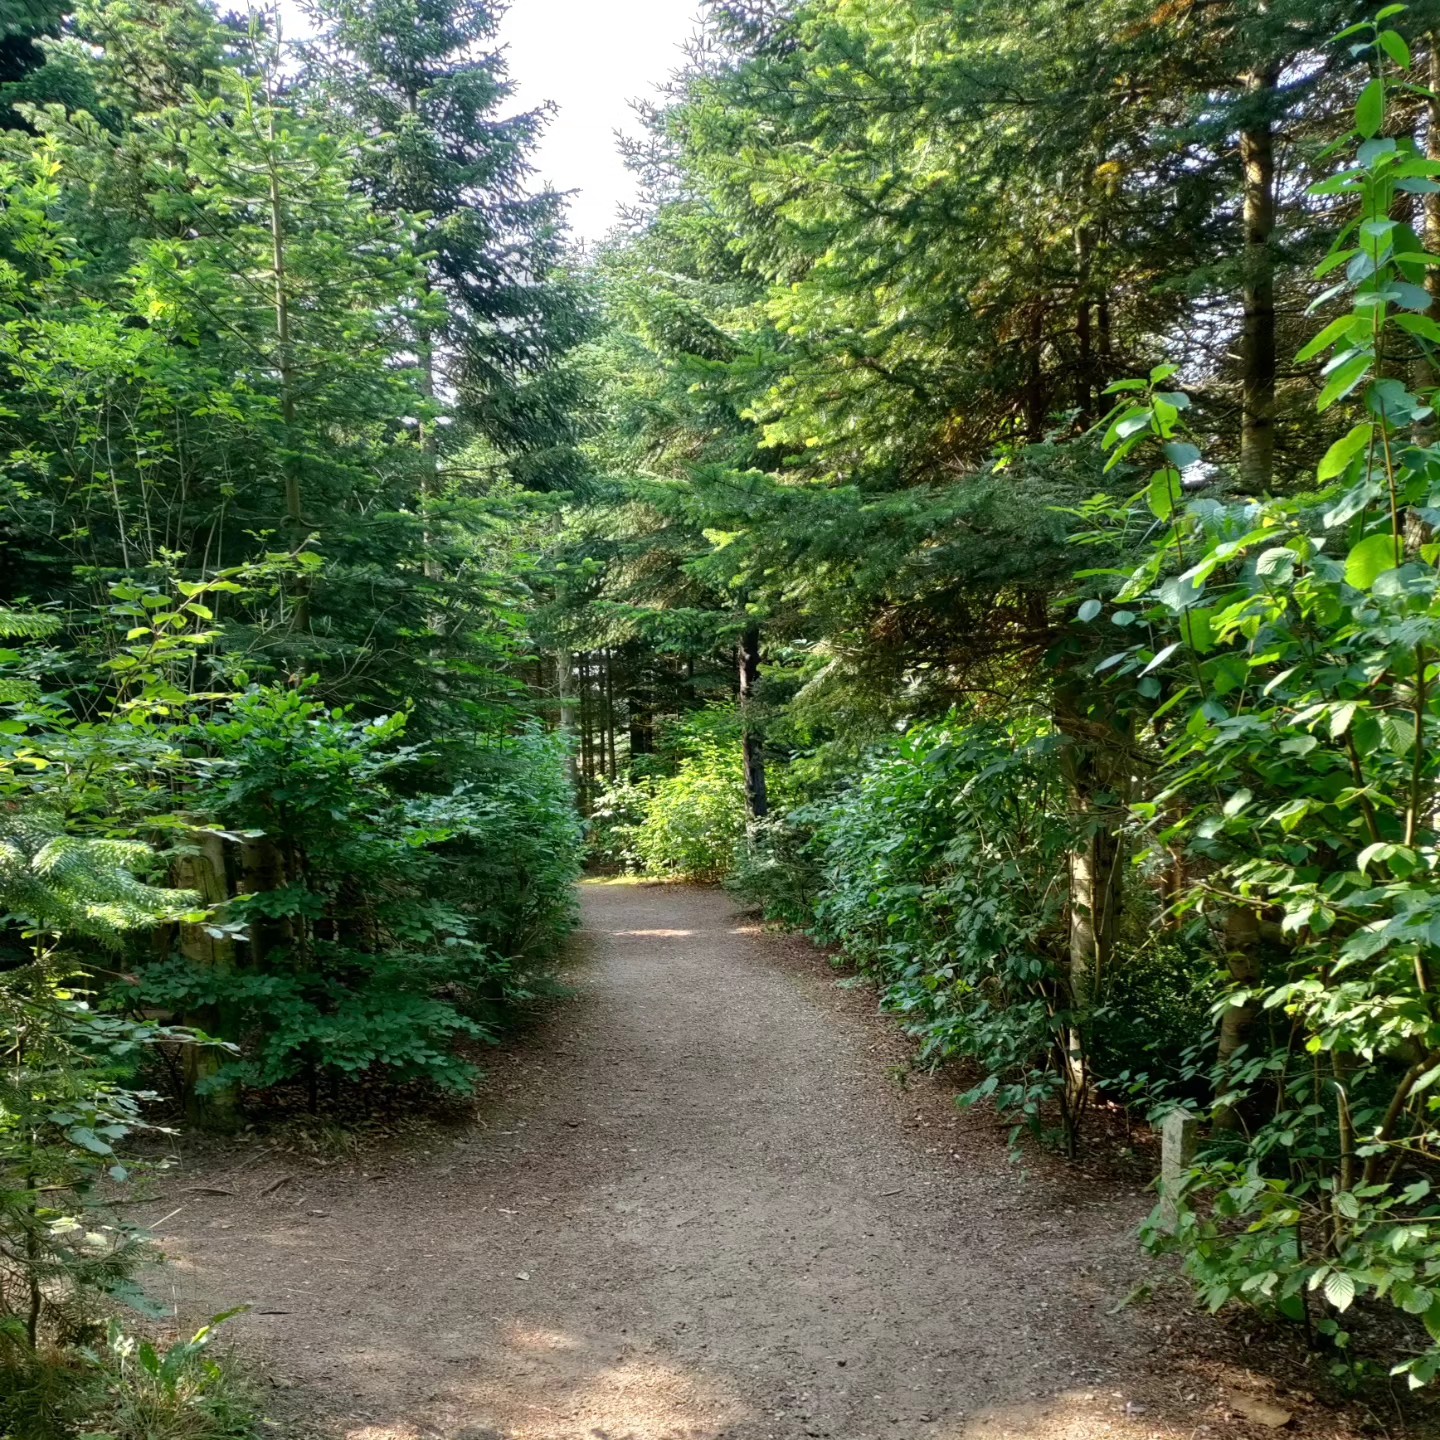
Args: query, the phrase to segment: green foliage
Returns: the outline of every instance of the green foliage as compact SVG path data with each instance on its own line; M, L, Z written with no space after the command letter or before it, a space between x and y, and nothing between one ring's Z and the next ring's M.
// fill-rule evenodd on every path
M148 846L136 841L86 838L66 833L61 815L30 806L0 817L0 901L14 921L31 928L63 934L102 936L113 943L126 931L154 924L193 904L193 896L143 883L131 872L154 858Z
M743 762L738 744L700 738L688 747L673 775L654 781L644 807L644 817L634 841L636 853L648 873L692 880L713 881L724 878L732 868L745 839L746 813Z
M536 530L547 515L509 475L522 453L537 483L572 433L561 360L584 324L571 290L550 280L561 254L555 195L524 193L536 117L496 118L508 91L498 53L476 53L495 17L469 4L345 8L343 49L370 62L345 95L297 67L262 22L222 21L200 0L81 0L0 19L0 589L0 1367L0 1429L8 1435L220 1440L251 1428L200 1336L164 1352L117 1329L94 1344L96 1317L128 1298L142 1247L99 1193L126 1178L119 1147L145 1119L147 1051L180 1052L189 1113L234 1119L239 1089L346 1076L465 1089L476 1074L469 1051L548 987L547 970L572 923L578 831L561 749L535 726L518 672ZM416 124L400 135L368 101L394 92L398 74L359 32L385 28L425 72ZM427 337L465 351L438 398ZM193 1044L197 1026L224 1043Z
M590 811L586 821L586 853L601 866L624 873L634 873L641 869L644 863L638 849L638 838L644 826L652 789L644 782L621 776L613 783L603 778L591 800Z
M65 1440L77 1434L103 1435L115 1440L244 1440L256 1433L256 1416L243 1390L210 1354L218 1328L230 1315L217 1316L191 1338L163 1346L129 1333L113 1320L104 1329L104 1344L86 1342L65 1353L51 1351L35 1355L7 1353L0 1357L0 1424L13 1440Z
M1154 848L1181 853L1203 878L1178 898L1181 911L1224 919L1231 937L1248 930L1266 944L1229 944L1234 985L1221 1003L1221 1047L1214 1073L1216 1132L1188 1180L1180 1232L1153 1240L1178 1249L1210 1308L1240 1299L1300 1320L1318 1305L1317 1328L1346 1352L1352 1305L1374 1299L1418 1319L1428 1339L1392 1368L1418 1386L1440 1374L1440 1209L1434 1198L1440 1027L1432 990L1440 963L1434 807L1440 607L1434 548L1417 528L1435 518L1432 344L1440 339L1422 282L1428 260L1413 232L1390 216L1396 189L1434 190L1440 166L1405 140L1379 139L1388 86L1376 77L1356 104L1356 155L1315 188L1355 207L1321 272L1345 271L1327 295L1351 303L1302 353L1333 351L1317 408L1357 402L1357 424L1319 461L1316 493L1296 499L1181 501L1175 464L1193 453L1181 437L1185 398L1136 385L1116 412L1108 438L1115 455L1165 452L1143 499L1163 530L1112 596L1133 617L1124 646L1097 667L1154 704L1158 781L1136 811ZM1379 357L1419 348L1421 394L1381 369ZM1381 70L1403 46L1397 35L1365 25L1353 28Z
M529 999L535 965L553 955L571 923L577 835L558 749L535 733L492 742L482 753L475 780L446 794L403 797L395 792L401 773L425 763L421 751L401 746L403 714L362 721L318 703L310 685L294 689L252 688L196 733L211 758L202 761L208 811L227 832L244 836L248 889L227 905L223 925L244 942L237 966L197 965L183 954L140 967L127 1001L184 1014L214 1012L216 1033L239 1044L239 1055L210 1081L261 1087L322 1075L428 1081L445 1089L468 1090L476 1072L457 1047L492 1034L471 1012Z
M811 807L801 805L752 828L725 881L727 888L759 908L765 918L794 929L805 929L811 924L824 884L822 861L813 842L814 838L810 827Z
M816 803L798 817L814 825L821 884L814 908L813 933L822 943L833 944L880 987L883 1003L919 1042L922 1063L976 1060L984 1076L965 1099L966 1104L993 1095L1002 1112L1036 1129L1044 1128L1063 1082L1066 1020L1059 965L1062 899L1052 881L1070 838L1057 797L1057 742L1043 725L1021 723L1011 731L953 718L917 728L876 755L834 800Z
M544 636L554 648L625 646L675 678L624 700L654 731L739 689L721 667L752 625L763 637L763 684L745 725L781 774L779 817L741 837L738 755L631 756L628 780L601 791L594 843L613 860L729 876L772 915L809 928L872 976L929 1061L966 1060L1005 1113L1074 1142L1088 1104L1207 1107L1212 1127L1175 1239L1205 1299L1305 1318L1345 1356L1356 1305L1419 1317L1398 1368L1414 1384L1436 1375L1437 1076L1434 752L1440 653L1437 619L1436 284L1440 181L1424 87L1433 67L1433 6L1416 7L1416 45L1391 28L1402 8L1352 28L1353 5L1296 0L1260 5L1036 4L1018 25L1014 4L809 0L789 7L712 6L705 46L632 154L649 206L594 267L609 328L581 357L598 399L588 502L560 526ZM701 822L722 773L735 799Z

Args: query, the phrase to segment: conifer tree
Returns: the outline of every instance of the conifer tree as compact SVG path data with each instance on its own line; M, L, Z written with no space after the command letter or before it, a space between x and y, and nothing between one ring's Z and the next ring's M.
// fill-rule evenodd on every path
M578 293L555 274L563 258L563 198L549 190L532 190L530 154L546 118L545 110L501 114L513 90L495 40L502 10L487 0L317 0L310 11L320 28L319 38L306 47L310 82L368 141L359 181L381 211L425 215L419 250L428 255L429 284L443 299L442 318L414 334L422 385L431 410L421 425L422 448L430 458L427 499L439 494L437 416L446 409L503 455L519 457L523 478L546 489L563 484L573 396L557 364L584 332ZM558 462L562 474L545 474L547 466Z

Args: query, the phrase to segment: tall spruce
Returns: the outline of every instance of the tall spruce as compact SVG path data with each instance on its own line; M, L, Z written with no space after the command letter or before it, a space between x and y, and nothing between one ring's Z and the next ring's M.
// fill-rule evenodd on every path
M579 292L557 274L564 258L563 196L532 186L531 152L547 116L545 108L505 114L513 89L496 38L503 7L480 0L318 0L309 10L320 35L305 47L311 85L368 140L359 181L380 210L423 215L421 250L428 255L428 283L443 300L441 318L413 335L426 408L418 429L426 464L427 503L443 493L440 426L445 413L512 462L521 480L538 488L560 488L569 478L573 394L560 362L585 331Z

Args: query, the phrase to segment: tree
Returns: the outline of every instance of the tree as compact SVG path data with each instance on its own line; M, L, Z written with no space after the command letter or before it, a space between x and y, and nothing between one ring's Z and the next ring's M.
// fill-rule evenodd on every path
M516 457L523 480L540 488L564 488L572 393L559 362L583 335L586 321L577 290L557 274L563 255L562 199L552 191L529 192L530 153L546 118L544 110L501 115L512 88L495 41L501 10L486 0L319 0L310 11L321 33L306 49L310 83L367 141L358 181L382 213L423 215L420 250L427 258L427 282L443 301L413 333L427 414L420 430L430 500L442 494L440 424L447 409L505 457Z

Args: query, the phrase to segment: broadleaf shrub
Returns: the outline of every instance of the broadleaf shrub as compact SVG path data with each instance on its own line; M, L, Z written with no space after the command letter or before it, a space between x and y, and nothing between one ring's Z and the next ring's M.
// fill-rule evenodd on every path
M362 720L323 705L305 687L254 687L195 733L206 749L207 804L216 825L239 837L243 892L224 905L224 921L238 942L232 964L197 963L179 950L159 962L140 964L126 1002L207 1018L210 1029L238 1046L238 1054L204 1082L211 1091L237 1084L262 1088L302 1079L313 1089L321 1077L384 1076L395 1082L421 1080L450 1091L466 1091L477 1075L464 1043L494 1037L494 1025L535 994L540 975L572 925L579 836L559 743L535 730L478 744L469 777L444 794L402 795L400 781L424 774L425 751L403 745L404 715Z
M705 740L681 758L674 774L654 781L644 808L643 821L635 837L635 851L648 873L704 881L720 880L731 871L745 838L746 822L743 763L738 744Z

